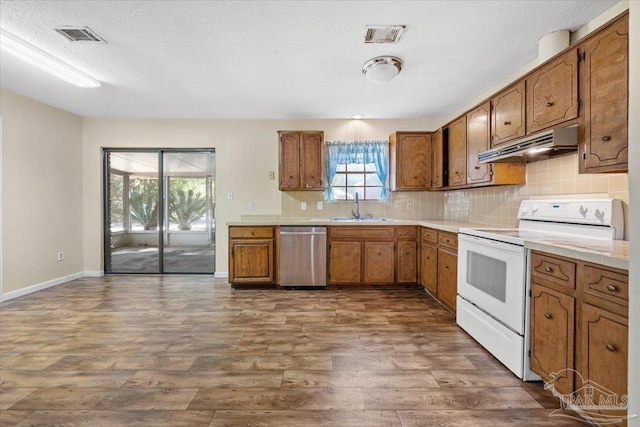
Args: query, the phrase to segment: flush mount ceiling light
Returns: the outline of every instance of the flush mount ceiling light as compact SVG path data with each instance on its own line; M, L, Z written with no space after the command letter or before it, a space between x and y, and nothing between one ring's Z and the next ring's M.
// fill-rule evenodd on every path
M84 88L93 88L100 87L100 82L49 54L31 45L3 29L0 29L0 47L2 51L15 56L53 75L77 86Z
M362 72L370 82L379 83L386 82L391 80L398 75L402 68L402 62L399 58L391 56L379 56L368 61L363 65Z
M355 120L359 120L363 118L365 116L362 114L354 114L350 117Z

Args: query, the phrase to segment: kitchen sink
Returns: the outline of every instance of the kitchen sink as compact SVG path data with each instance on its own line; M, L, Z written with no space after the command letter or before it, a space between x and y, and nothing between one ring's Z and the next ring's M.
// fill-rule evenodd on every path
M392 220L386 218L366 217L362 218L344 217L333 217L335 218L330 218L330 221L335 222L383 222L390 221Z

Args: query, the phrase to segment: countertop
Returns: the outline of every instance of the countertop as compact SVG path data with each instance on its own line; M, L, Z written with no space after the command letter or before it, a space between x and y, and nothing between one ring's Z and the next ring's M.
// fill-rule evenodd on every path
M547 236L539 239L526 239L524 243L525 247L534 250L589 262L623 270L629 270L629 242L620 240L604 241L586 238L569 238L562 236ZM272 225L329 226L359 226L412 225L427 227L449 232L457 233L460 228L500 228L502 227L484 223L437 219L411 220L363 221L346 222L332 221L328 218L318 219L290 219L274 216L254 219L244 219L240 221L226 222L226 226L268 226Z

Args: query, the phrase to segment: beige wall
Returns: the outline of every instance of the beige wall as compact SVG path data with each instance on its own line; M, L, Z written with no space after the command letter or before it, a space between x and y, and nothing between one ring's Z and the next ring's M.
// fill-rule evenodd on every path
M3 248L2 295L66 276L82 273L84 252L82 238L83 207L82 192L82 118L10 92L2 90L0 97L0 113L2 117L2 166ZM65 261L57 261L58 251L64 251Z
M277 180L268 180L268 171L278 171L277 130L324 130L326 140L387 139L389 134L397 130L432 130L442 121L410 120L181 120L138 120L85 118L83 126L83 170L85 271L97 271L103 270L102 247L101 153L102 147L213 148L216 152L216 272L227 272L227 229L224 225L229 221L239 220L242 214L281 215L287 204L278 188ZM254 202L255 211L248 211L248 202ZM233 200L228 200L226 195L233 191Z

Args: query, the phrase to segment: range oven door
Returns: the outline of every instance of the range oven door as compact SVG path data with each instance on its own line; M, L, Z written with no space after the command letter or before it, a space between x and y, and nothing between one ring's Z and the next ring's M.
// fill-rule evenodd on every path
M458 295L482 310L522 336L525 334L526 269L526 253L523 246L462 234L459 234L458 255Z

